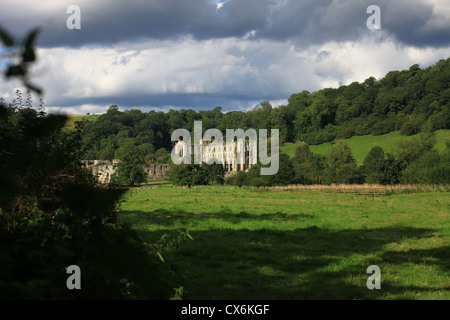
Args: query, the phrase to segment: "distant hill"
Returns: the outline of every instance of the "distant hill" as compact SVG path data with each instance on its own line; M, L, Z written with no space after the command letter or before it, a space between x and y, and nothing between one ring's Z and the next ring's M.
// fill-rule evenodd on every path
M374 135L354 136L347 139L338 139L332 142L325 143L318 145L311 145L310 149L312 153L324 155L326 151L332 143L339 141L345 141L349 146L358 165L363 163L364 159L372 148L379 145L385 152L394 152L396 148L396 143L401 140L407 140L417 138L418 134L410 136L403 136L397 131L383 135L375 136ZM445 142L450 140L450 130L438 130L436 133L436 143L435 148L441 151L446 148ZM289 157L293 157L298 146L303 143L287 143L279 149L281 151L289 155Z

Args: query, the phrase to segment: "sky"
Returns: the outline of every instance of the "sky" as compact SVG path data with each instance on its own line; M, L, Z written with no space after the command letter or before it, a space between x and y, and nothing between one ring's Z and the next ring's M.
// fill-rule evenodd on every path
M31 70L31 81L44 89L43 97L47 112L75 114L104 113L110 105L117 104L121 110L138 109L144 111L178 109L210 110L218 106L225 112L235 110L248 110L263 101L270 101L273 106L284 105L292 94L307 90L312 92L325 88L334 88L354 82L361 82L372 76L379 79L392 70L404 70L417 63L423 68L450 57L450 0L228 0L57 0L0 0L0 26L19 39L33 28L40 27L41 31L37 39L37 61ZM12 101L21 83L0 78L0 96ZM367 22L373 13L366 10L371 4L380 7L381 30L368 29ZM80 7L80 29L68 29L67 22L73 18L73 11L66 12L71 4ZM0 68L5 69L9 58L4 48L0 48ZM34 100L37 106L40 97L36 96Z

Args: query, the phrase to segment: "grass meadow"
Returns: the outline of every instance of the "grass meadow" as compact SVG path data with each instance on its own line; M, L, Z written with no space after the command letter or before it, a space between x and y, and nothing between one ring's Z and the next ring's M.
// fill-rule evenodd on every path
M450 198L448 192L433 192L398 194L386 196L371 196L347 193L333 193L322 191L303 192L299 189L276 191L268 188L261 190L223 186L211 186L187 188L175 187L166 182L132 189L125 195L121 207L120 219L130 225L144 241L156 243L163 234L175 236L189 225L192 237L178 247L162 253L165 267L169 270L174 287L184 287L183 300L226 300L233 299L256 300L336 299L450 299ZM381 290L368 290L366 283L371 274L367 274L367 267L377 265L381 270Z

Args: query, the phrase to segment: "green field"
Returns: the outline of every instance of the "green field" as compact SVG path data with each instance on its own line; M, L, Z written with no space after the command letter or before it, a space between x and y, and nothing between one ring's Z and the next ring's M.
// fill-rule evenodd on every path
M346 142L352 150L355 159L359 165L363 163L364 159L372 148L376 146L382 147L385 152L391 152L395 151L397 142L401 140L406 140L415 138L419 135L409 136L403 136L398 132L392 132L387 134L376 136L372 135L358 136L354 136L348 139L339 139L335 141L341 140ZM436 132L436 148L443 151L446 147L444 143L450 139L450 130L440 130ZM291 157L295 155L295 150L300 143L287 143L279 149ZM310 146L311 151L316 154L324 155L327 149L330 147L331 143L322 143L324 144Z
M163 184L131 189L124 198L119 219L130 224L143 240L154 243L164 234L171 236L190 225L193 239L182 243L179 249L163 252L166 267L172 272L173 287L184 287L183 299L250 299L254 300L337 299L450 299L450 193L430 193L402 194L380 197L327 193L304 193L293 191L278 192L219 186L183 188ZM381 290L369 290L366 285L368 277L367 268L375 264L381 268Z

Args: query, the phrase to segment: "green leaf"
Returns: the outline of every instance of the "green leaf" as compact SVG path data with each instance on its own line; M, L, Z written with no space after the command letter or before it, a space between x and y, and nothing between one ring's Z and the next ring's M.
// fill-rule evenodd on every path
M22 55L24 63L25 62L31 62L35 60L36 58L34 51L34 43L37 36L39 32L39 28L36 28L31 31L30 32L24 40L23 42L24 50Z
M39 88L27 81L24 81L25 86L29 89L33 91L34 91L40 95L42 94L42 89Z
M6 73L6 77L23 76L25 76L25 71L22 66L18 65L14 65L9 67Z
M29 48L28 47L32 48L34 44L34 42L37 36L40 31L40 29L38 28L36 28L29 32L29 33L25 39L24 38L23 45L25 48Z
M22 55L23 61L26 62L30 62L35 61L36 57L34 52L34 48L31 46L26 46Z
M164 264L164 262L165 262L162 256L159 252L156 252L158 256Z
M7 32L0 28L0 36L3 43L6 47L11 47L15 46L14 40L12 38Z

